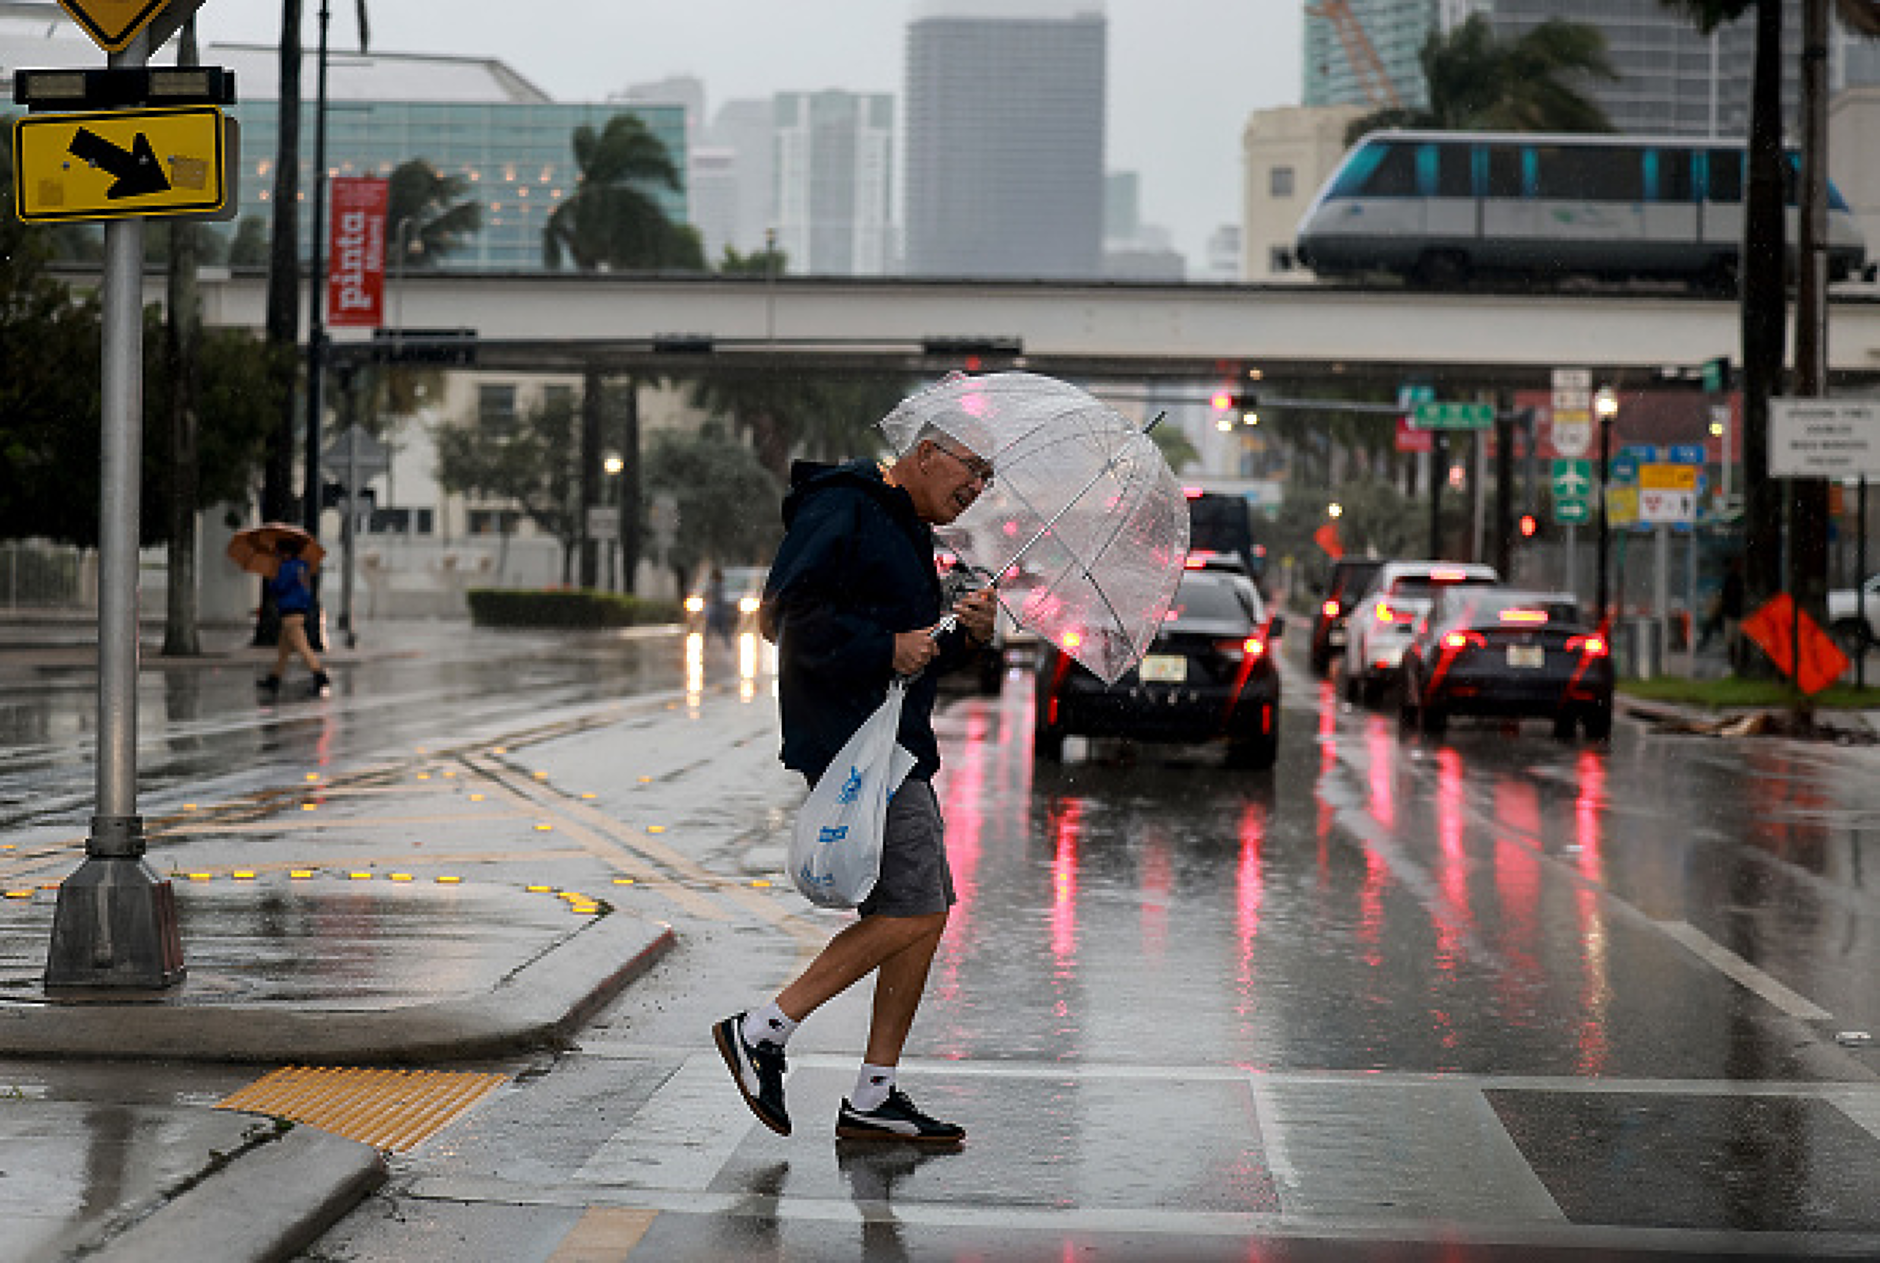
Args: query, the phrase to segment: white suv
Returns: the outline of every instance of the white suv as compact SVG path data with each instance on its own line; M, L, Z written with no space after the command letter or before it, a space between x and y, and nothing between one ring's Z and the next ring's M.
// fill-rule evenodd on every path
M1403 653L1440 589L1461 584L1494 585L1501 581L1495 568L1479 563L1422 560L1385 562L1366 591L1352 608L1347 623L1344 692L1348 702L1375 705L1386 687L1397 680Z

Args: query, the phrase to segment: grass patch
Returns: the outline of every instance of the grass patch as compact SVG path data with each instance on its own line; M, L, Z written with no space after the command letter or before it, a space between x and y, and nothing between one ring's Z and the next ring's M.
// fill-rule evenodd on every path
M1784 681L1731 677L1704 680L1660 677L1649 680L1620 680L1617 686L1620 692L1635 698L1718 710L1793 707L1801 700L1801 694ZM1813 705L1820 710L1859 709L1880 709L1880 687L1855 688L1851 685L1838 684L1813 697Z

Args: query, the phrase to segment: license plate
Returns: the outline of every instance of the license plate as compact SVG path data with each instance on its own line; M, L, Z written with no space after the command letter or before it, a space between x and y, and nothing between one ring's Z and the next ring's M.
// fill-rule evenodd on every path
M1180 683L1186 680L1188 662L1186 657L1178 655L1148 655L1142 661L1139 674L1143 682Z
M1333 629L1328 632L1328 644L1334 646L1343 646L1346 642L1346 632L1342 629Z
M1521 669L1534 669L1544 667L1545 653L1543 646L1509 645L1507 649L1507 661L1510 668Z

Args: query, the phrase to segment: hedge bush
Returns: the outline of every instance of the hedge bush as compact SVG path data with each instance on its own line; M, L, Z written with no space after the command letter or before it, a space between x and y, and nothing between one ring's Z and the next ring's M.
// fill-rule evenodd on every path
M477 588L466 592L473 625L490 627L594 629L680 622L681 612L679 601L581 589L524 590Z

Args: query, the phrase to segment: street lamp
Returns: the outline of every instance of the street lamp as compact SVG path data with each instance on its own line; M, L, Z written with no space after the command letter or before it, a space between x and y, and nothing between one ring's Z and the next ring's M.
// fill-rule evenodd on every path
M1608 490L1611 432L1619 407L1616 392L1609 386L1603 386L1595 393L1593 404L1599 427L1599 505L1597 539L1597 559L1595 593L1595 609L1602 629L1608 631L1608 559L1610 526L1608 508Z
M621 534L621 525L619 520L621 484L618 477L625 469L625 461L621 455L609 452L604 458L602 468L608 480L606 501L615 511L614 528L609 537L607 570L609 591L618 591L616 584L616 575L618 551Z

